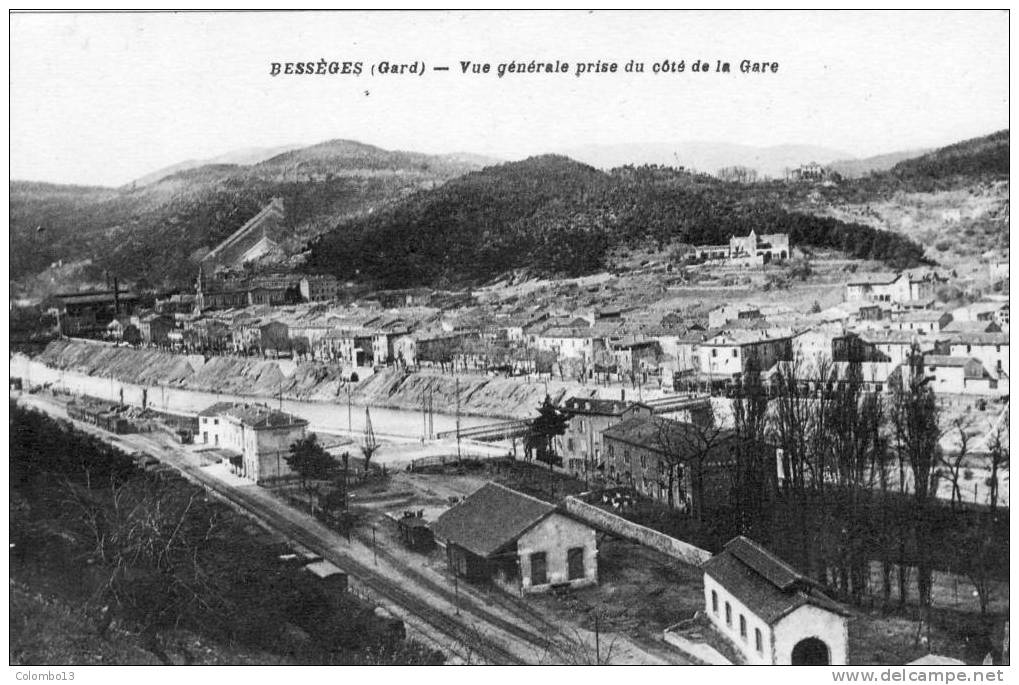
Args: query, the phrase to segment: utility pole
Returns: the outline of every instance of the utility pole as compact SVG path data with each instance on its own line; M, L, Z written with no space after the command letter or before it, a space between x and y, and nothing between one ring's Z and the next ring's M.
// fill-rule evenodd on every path
M348 383L347 390L348 419L348 433L352 435L352 413L351 390Z
M374 565L377 566L377 562L376 539L376 530L374 525L372 528L372 545L373 557Z
M458 463L462 463L460 427L460 391L459 380L457 377L455 383L456 405L456 427L457 453Z
M455 604L455 612L458 617L460 614L460 604L458 588L458 576L454 568L454 578Z
M434 429L434 388L429 388L428 405L427 409L428 415L428 438L433 439L435 434Z
M596 658L596 665L601 665L600 656L600 640L599 619L599 615L595 612L595 636Z

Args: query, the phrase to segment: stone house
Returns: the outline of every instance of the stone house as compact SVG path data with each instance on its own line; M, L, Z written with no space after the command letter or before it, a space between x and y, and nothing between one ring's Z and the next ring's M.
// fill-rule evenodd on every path
M561 409L568 417L566 432L561 436L555 436L555 452L563 457L563 469L574 476L583 478L602 473L604 454L602 436L604 430L617 423L636 417L650 418L654 411L646 405L613 400L571 397L564 402Z
M573 588L596 584L598 579L597 543L594 529L570 516L553 505L495 483L488 483L443 514L431 525L436 540L445 545L448 567L459 576L472 581L492 581L515 592L532 593L567 587Z

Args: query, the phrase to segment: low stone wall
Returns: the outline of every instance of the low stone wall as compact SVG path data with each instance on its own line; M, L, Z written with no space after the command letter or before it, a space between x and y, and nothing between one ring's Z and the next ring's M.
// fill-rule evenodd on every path
M599 529L604 530L656 550L691 565L698 566L712 556L710 552L610 513L598 507L586 503L569 495L564 502L565 510L570 514L586 522Z

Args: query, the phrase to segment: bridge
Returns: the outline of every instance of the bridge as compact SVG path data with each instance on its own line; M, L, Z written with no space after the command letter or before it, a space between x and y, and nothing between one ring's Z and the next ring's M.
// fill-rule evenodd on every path
M469 439L484 442L490 442L528 436L532 420L515 420L476 426L456 430L439 432L436 437L440 439L449 438Z
M685 395L668 396L646 400L642 403L651 407L655 414L661 414L689 410L701 410L708 411L710 408L710 396L706 394L683 394Z

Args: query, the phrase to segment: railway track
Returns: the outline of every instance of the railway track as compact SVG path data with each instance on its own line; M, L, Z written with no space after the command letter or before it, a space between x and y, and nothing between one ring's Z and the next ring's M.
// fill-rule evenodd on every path
M129 451L141 449L171 466L189 480L204 487L219 497L240 508L264 526L315 552L344 569L379 596L393 603L451 640L453 648L460 647L462 656L471 659L475 654L488 663L499 665L524 665L528 663L497 640L455 619L401 587L396 581L383 577L370 567L349 556L329 547L321 538L289 518L285 514L205 473L198 467L183 460L173 453L172 447L161 445L141 435L118 436L74 420L76 426L118 447ZM59 413L59 404L36 398L31 405L63 418Z
M323 546L319 540L300 526L284 519L265 522L287 537L319 554L325 559L341 567L378 595L396 604L458 643L466 643L487 662L500 665L522 665L526 662L497 642L488 638L425 602L393 581L378 574L370 567L344 554ZM243 499L234 493L217 491L246 510L261 509L258 503L237 501ZM268 512L263 512L254 512L261 518Z
M459 594L462 602L465 597L474 600L466 609L488 623L532 645L540 654L547 653L563 656L570 646L561 643L570 640L561 634L561 629L533 610L525 611L518 603L507 597L499 597L496 593L484 594L477 592L465 585L461 587ZM392 565L398 567L402 573L412 578L421 586L453 603L457 601L455 593L450 591L448 587L416 569L384 548L376 546L376 553ZM530 625L539 622L542 633L532 631L484 609L484 604L497 604ZM361 534L354 536L366 545L371 543Z

